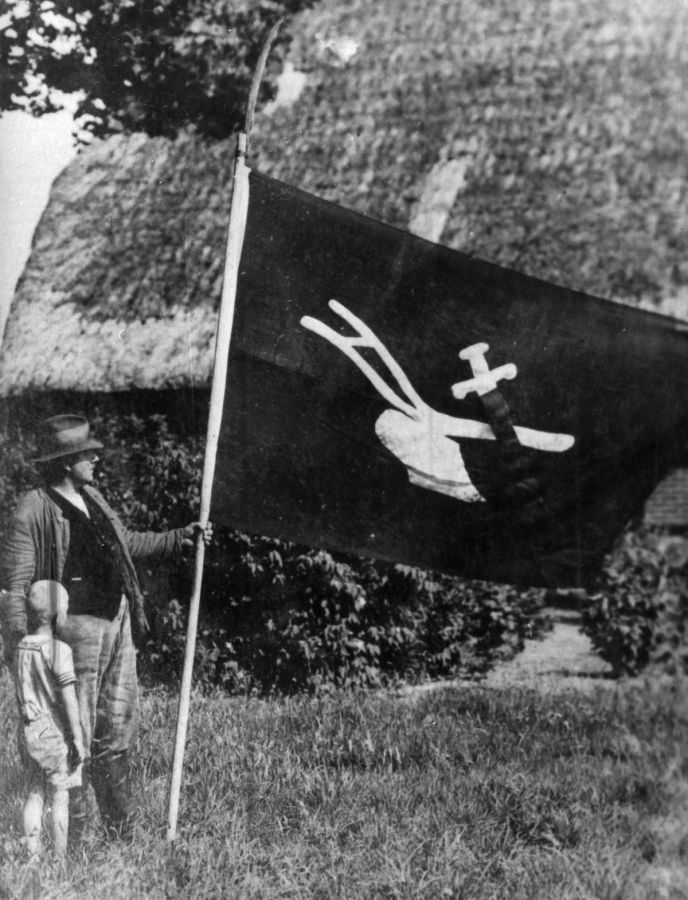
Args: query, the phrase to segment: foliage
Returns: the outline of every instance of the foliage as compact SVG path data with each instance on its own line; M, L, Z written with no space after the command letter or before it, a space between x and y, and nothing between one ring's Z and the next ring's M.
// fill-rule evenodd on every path
M28 3L23 0L10 0L0 21L0 64L4 73L0 83L0 109L26 108L36 116L61 108L64 101L60 94L79 94L76 116L84 129L99 137L120 129L171 136L190 124L214 138L230 135L242 118L248 89L265 33L275 21L312 5L315 0L232 0L121 0L115 3L103 0L42 0ZM273 96L277 64L284 56L290 41L287 27L282 29L272 54L272 64L263 87L263 96Z
M20 423L15 421L11 425L5 424L0 441L0 540L6 534L10 519L19 495L36 484L36 473L30 461L37 455L36 448L31 432L26 430Z
M613 665L614 673L635 675L649 664L656 664L670 671L688 671L688 590L686 584L688 573L688 546L683 538L670 539L650 532L636 532L625 535L607 560L600 593L593 597L583 617L583 626L600 655Z
M195 670L196 683L207 689L219 684L229 691L326 691L338 686L374 687L404 679L412 681L482 672L496 659L508 657L520 648L524 635L540 628L541 591L524 594L506 586L462 581L404 566L386 566L218 527L215 540L207 552ZM88 412L93 429L106 446L98 485L128 526L140 530L161 530L186 524L197 517L202 465L202 440L174 428L168 415L133 413L107 407L106 401ZM149 598L151 637L141 653L142 673L149 680L175 680L181 671L186 625L186 604L191 592L192 565L188 559L169 566L139 567ZM31 432L14 418L8 438L0 450L0 507L7 512L14 507L18 490L31 485L36 476L29 461L36 454Z
M531 691L494 691L465 686L404 699L386 694L264 700L193 697L175 853L170 854L163 838L177 698L161 690L143 695L139 744L134 755L134 789L141 816L131 845L102 840L94 814L82 849L62 871L47 859L32 869L26 865L19 829L23 785L13 740L0 746L0 827L3 837L0 880L7 897L36 896L80 900L134 900L172 898L257 900L268 897L346 900L393 898L488 900L642 900L687 897L685 750L688 740L688 698L678 682L675 691L666 688L539 696ZM6 723L16 716L9 677L0 674L0 714ZM42 884L35 894L25 888L33 873Z
M196 667L196 682L206 688L219 683L231 691L253 689L263 692L329 691L336 687L367 688L398 682L474 674L517 651L541 608L541 592L523 595L508 587L459 581L399 565L385 567L364 561L337 559L328 552L302 548L265 538L232 532L221 536L215 564L210 564L205 583L205 623L200 630ZM170 677L180 672L186 619L178 599L159 605L153 616L153 637L146 652L150 671Z

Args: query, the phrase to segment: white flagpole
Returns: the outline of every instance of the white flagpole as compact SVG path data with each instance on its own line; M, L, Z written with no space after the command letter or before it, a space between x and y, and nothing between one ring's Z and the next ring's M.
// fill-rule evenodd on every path
M199 521L203 528L209 520L212 489L225 393L229 350L234 314L238 276L249 203L249 168L244 164L259 86L269 51L280 24L278 21L268 33L255 70L248 99L244 130L238 134L234 168L224 276L216 340L201 494ZM197 536L194 578L188 616L184 662L178 710L175 744L169 796L167 840L171 842L176 839L179 804L185 747L189 718L192 676L205 554L205 544L201 533Z

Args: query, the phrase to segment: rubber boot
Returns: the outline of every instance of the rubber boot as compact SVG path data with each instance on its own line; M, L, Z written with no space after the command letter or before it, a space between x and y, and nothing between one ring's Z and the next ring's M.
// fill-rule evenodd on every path
M108 754L93 761L92 781L102 821L109 836L128 840L132 838L136 808L131 791L129 775L129 754L125 751L115 754Z
M85 829L90 817L88 797L88 788L90 781L90 766L88 761L83 763L82 774L82 786L69 791L69 817L68 848L75 851L82 841Z

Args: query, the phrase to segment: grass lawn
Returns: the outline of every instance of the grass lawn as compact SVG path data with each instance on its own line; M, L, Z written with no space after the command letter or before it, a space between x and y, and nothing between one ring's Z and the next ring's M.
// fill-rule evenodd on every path
M0 711L7 726L0 767L0 808L4 849L0 872L0 897L116 898L422 898L594 900L684 900L688 895L688 691L685 682L602 688L591 694L539 695L519 689L489 690L477 685L443 690L409 699L380 695L278 700L195 698L180 819L180 835L172 858L165 843L166 795L176 709L175 697L157 691L145 695L134 779L142 813L134 842L127 846L102 842L95 827L65 875L47 858L36 871L27 866L19 828L22 782L14 745L14 705L7 673L0 677Z

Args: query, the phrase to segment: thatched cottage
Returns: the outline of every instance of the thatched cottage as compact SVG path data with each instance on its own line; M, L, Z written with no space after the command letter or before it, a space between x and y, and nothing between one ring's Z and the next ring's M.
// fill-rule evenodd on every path
M259 114L252 140L251 166L265 173L340 204L494 262L598 296L658 308L688 319L688 158L685 135L685 6L666 0L644 6L620 0L558 0L459 4L446 0L324 1L300 18L278 101ZM221 286L232 147L183 133L174 142L137 135L113 137L82 152L56 181L9 314L0 364L0 390L13 416L32 417L68 403L86 408L96 399L146 411L161 410L175 416L178 429L199 427L195 414L207 401L216 313Z

